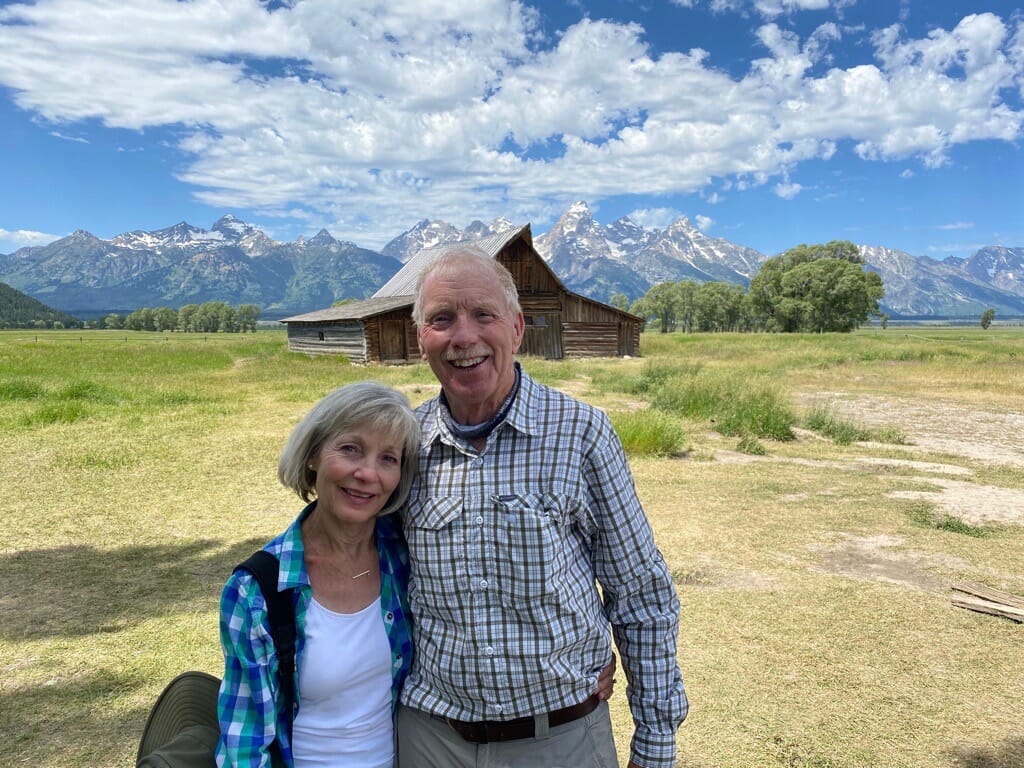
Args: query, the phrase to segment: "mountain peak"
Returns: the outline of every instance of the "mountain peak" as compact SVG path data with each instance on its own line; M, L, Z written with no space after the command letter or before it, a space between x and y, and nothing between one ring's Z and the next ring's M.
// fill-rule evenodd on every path
M700 231L693 227L687 216L680 216L671 222L667 229L672 232L691 232Z
M558 220L551 231L556 231L564 235L572 233L583 236L593 225L593 219L587 203L582 201L577 201L572 204Z
M230 239L236 239L240 237L251 233L255 229L231 214L226 214L216 221L210 230L214 232L219 232Z
M307 242L310 244L320 246L328 246L337 242L336 240L329 232L326 228L321 228L317 234Z

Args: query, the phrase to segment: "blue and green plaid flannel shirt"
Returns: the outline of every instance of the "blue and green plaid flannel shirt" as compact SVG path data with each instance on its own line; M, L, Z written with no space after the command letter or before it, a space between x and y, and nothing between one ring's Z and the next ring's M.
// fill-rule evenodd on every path
M220 635L225 658L225 672L218 700L221 737L217 747L217 765L235 768L263 768L271 765L270 747L280 733L282 756L289 767L293 765L288 723L295 715L284 712L278 705L278 662L263 598L253 577L246 571L232 573L222 592L220 608ZM376 535L381 572L381 599L382 615L391 650L393 676L392 701L396 701L412 659L412 647L406 599L408 556L397 515L389 515L376 519ZM314 500L288 528L263 548L280 559L279 589L296 588L296 660L295 691L303 658L305 618L312 591L305 566L300 524L316 506Z

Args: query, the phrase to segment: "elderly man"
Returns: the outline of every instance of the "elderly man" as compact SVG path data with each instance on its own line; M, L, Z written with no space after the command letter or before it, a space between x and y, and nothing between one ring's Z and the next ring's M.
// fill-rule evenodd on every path
M464 768L610 767L618 765L607 703L594 693L599 672L611 656L612 634L628 681L627 694L635 725L629 766L664 768L674 765L676 729L687 713L687 702L676 656L679 605L669 573L638 500L620 443L603 412L533 381L514 359L526 328L513 278L499 262L482 252L465 249L447 253L421 273L413 311L421 353L441 384L441 394L418 409L423 431L420 470L404 517L411 562L410 600L416 652L398 715L400 768Z

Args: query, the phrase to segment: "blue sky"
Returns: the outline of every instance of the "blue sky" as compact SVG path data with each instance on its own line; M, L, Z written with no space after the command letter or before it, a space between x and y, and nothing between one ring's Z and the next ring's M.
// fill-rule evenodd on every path
M968 256L983 245L1024 246L1024 13L1010 3L949 0L548 0L538 3L491 0L302 0L270 3L247 0L41 0L0 6L0 254L48 242L82 228L106 239L133 229L156 230L184 220L205 228L229 212L284 241L327 228L335 237L375 249L424 218L464 225L503 216L543 233L575 200L586 200L599 223L625 216L652 228L684 215L706 232L772 255L797 244L841 238L930 257Z

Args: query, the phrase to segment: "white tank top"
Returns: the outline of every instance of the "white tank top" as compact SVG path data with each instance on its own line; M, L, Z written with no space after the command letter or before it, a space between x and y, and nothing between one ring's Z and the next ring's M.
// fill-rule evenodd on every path
M380 597L367 607L353 614L334 613L311 598L305 620L305 644L299 663L299 711L293 725L293 754L296 768L392 768L394 759L391 689L392 681L390 647L381 615Z

